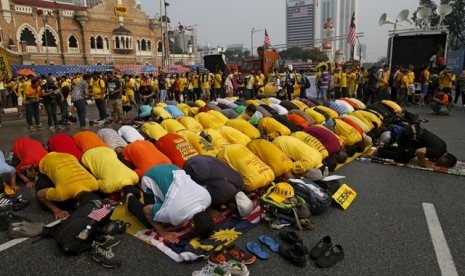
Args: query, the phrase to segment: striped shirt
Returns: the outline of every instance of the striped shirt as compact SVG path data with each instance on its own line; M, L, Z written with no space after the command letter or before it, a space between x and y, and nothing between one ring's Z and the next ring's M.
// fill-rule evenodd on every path
M80 82L76 84L73 88L71 100L73 101L86 99L84 98L89 87L89 86L87 82L88 81L82 80Z
M333 101L328 101L328 107L335 111L340 115L345 114L348 112L345 108Z
M109 128L101 128L97 133L97 134L101 140L102 139L108 146L114 150L116 148L121 147L125 148L128 144L127 143L116 131L116 130Z

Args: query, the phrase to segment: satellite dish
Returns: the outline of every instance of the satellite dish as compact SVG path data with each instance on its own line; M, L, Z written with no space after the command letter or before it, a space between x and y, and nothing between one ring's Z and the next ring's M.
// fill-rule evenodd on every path
M452 6L448 4L441 4L436 8L436 12L440 17L439 25L442 25L443 20L445 16L449 15L452 11Z
M429 18L432 13L432 8L426 7L421 7L417 12L417 14L418 18L424 21L426 26L430 26Z
M380 18L378 24L380 26L384 25L385 24L391 24L396 25L396 22L395 22L391 19L388 18L386 13L383 13Z

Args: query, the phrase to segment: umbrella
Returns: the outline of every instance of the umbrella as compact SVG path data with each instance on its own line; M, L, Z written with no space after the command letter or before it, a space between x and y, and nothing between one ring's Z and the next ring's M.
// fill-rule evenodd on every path
M153 72L157 71L157 68L155 66L147 65L148 66L144 66L141 72Z
M16 72L17 75L26 76L30 75L37 76L37 73L32 70L28 68L20 68L22 69L18 69Z

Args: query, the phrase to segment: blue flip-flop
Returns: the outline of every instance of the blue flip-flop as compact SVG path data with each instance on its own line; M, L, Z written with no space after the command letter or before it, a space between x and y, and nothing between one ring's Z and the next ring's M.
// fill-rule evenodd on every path
M263 260L265 260L269 259L269 255L264 251L260 245L254 242L247 242L246 246L247 250L259 258Z
M266 235L260 235L258 238L260 242L266 245L270 248L270 250L276 253L279 252L279 248L280 248L279 244L270 236Z

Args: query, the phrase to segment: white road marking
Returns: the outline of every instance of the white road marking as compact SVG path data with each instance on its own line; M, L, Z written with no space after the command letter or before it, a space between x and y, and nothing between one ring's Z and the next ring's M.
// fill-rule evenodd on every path
M435 209L433 204L427 203L422 203L428 226L433 244L435 251L437 259L442 275L446 276L453 276L458 275L458 273L445 237L441 226Z
M0 245L0 252L14 246L27 240L31 238L27 237L23 237L25 238L20 238L14 239ZM61 222L59 221L61 220L57 220L55 221L50 223L45 226L47 227L51 227Z

